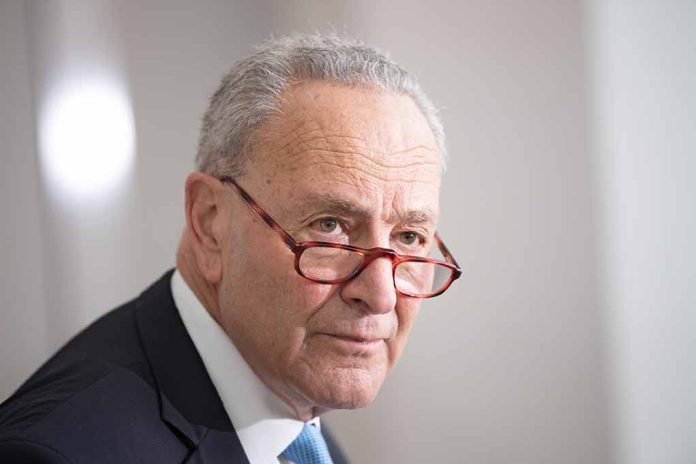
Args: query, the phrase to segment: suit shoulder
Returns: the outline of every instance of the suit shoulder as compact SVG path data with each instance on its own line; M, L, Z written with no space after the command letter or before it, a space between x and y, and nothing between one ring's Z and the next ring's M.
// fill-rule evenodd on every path
M61 395L61 389L52 388L49 393L38 394L32 398L27 397L7 405L9 410L3 412L2 431L0 435L0 449L5 448L5 452L44 452L48 455L64 456L65 462L78 463L109 462L175 462L187 453L187 448L170 430L161 419L158 394L137 375L126 369L111 369L106 373L91 378L92 383L66 395ZM87 377L83 376L78 381L83 383ZM65 391L73 390L64 384ZM57 460L45 462L63 462Z
M149 380L150 376L148 367L141 350L132 314L134 303L129 303L104 315L71 340L41 367L8 399L0 405L0 438L12 436L38 422L62 404L82 394L103 378L122 371L129 371Z
M0 462L4 463L23 464L72 464L69 460L59 452L44 444L23 440L8 440L10 441L0 442Z
M26 462L19 459L9 459L4 457L18 455L27 462L114 463L139 463L180 462L187 452L188 443L181 440L170 428L162 416L161 401L139 329L140 311L145 314L162 304L170 304L166 299L170 272L140 297L104 315L72 339L27 380L10 398L0 405L0 452L0 462Z
M35 374L13 395L0 406L0 439L13 437L40 422L46 417L53 413L56 408L73 400L77 400L96 383L114 371L114 367L102 362L98 362L88 358L78 351L70 350L63 350L60 356L55 357L47 363Z

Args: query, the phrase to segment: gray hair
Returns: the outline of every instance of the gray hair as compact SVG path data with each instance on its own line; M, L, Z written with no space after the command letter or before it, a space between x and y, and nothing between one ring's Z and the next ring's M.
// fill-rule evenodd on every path
M339 82L347 85L380 89L410 96L427 120L437 142L443 167L446 154L444 129L435 107L411 75L382 52L355 39L346 38L335 35L302 35L298 34L271 40L261 45L256 53L237 62L223 79L221 85L212 97L203 119L196 162L199 170L208 174L218 176L225 175L238 176L244 173L245 162L250 151L256 129L266 121L270 114L278 110L281 92L293 81L310 80L322 80Z

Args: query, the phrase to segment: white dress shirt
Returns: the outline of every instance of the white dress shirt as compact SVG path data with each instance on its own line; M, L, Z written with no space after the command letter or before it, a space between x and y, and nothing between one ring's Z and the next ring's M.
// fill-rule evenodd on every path
M291 408L265 386L248 365L225 332L206 310L177 270L172 276L171 288L174 301L186 329L193 342L218 393L240 440L242 446L251 464L266 464L291 463L283 458L278 457L301 432L304 423L294 417ZM320 428L319 417L309 422Z

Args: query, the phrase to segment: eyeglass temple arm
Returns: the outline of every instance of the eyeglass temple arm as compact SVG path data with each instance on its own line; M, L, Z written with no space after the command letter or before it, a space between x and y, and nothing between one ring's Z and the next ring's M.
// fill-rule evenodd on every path
M249 194L236 183L234 179L228 176L220 176L220 181L229 183L236 189L244 201L265 224L278 234L289 249L293 250L297 247L297 242L276 222L257 204Z
M435 238L438 245L444 257L448 260L458 268L460 268L460 267L452 254L446 246L437 232L435 234Z

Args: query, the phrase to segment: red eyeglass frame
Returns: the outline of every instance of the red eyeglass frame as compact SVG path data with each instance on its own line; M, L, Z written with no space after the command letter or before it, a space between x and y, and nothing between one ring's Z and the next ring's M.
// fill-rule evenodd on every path
M394 278L396 266L404 262L418 262L434 264L448 268L451 272L449 280L435 293L424 295L414 295L400 290L395 286L397 293L408 297L422 299L435 297L445 292L455 280L461 276L461 269L453 256L440 237L436 232L434 237L440 251L448 262L415 256L401 255L391 249L378 247L368 249L350 245L317 241L305 241L298 243L231 177L227 176L220 176L217 180L232 185L244 201L265 224L278 234L284 243L295 256L294 265L296 272L301 276L316 283L337 284L348 282L357 276L375 260L382 257L388 257L392 263L392 277ZM318 279L305 275L300 268L300 257L305 250L316 246L348 250L361 254L364 262L352 273L346 277L332 280Z

